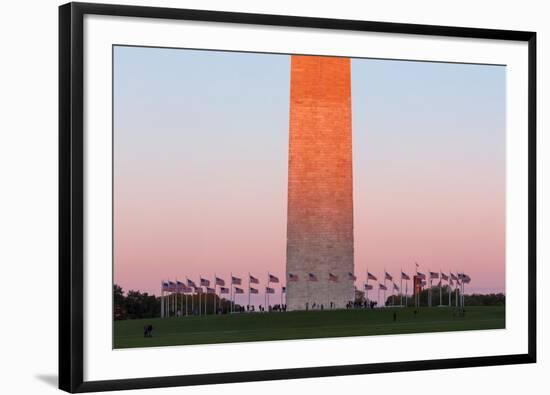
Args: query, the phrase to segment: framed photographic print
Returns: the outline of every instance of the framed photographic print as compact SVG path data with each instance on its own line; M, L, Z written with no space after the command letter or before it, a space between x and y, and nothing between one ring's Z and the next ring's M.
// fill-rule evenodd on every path
M71 3L60 6L59 58L60 122L60 319L59 380L61 390L81 392L524 363L536 361L536 168L536 33L530 32L116 5Z

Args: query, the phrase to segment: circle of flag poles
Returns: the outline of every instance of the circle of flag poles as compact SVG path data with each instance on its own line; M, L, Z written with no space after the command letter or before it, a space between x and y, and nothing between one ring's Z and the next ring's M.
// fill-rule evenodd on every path
M230 288L225 287L225 280L214 273L213 288L209 279L199 275L198 284L186 277L186 282L166 280L161 280L160 309L161 318L184 315L208 315L208 295L213 295L213 314L218 314L217 304L219 299L221 305L222 295L229 295L229 312L235 312L236 295L244 294L246 290L242 289L242 278L230 273ZM439 288L439 307L452 307L454 294L456 308L465 306L465 285L470 283L471 277L463 272L449 270L449 274L444 273L441 269L437 272L427 271L427 275L419 271L420 265L415 261L415 274L413 284L414 307L420 307L420 292L427 283L427 307L433 307L433 301L432 288L434 279L438 279L437 288ZM378 300L378 306L386 307L387 280L391 282L391 306L395 306L395 291L399 297L399 307L408 307L408 282L412 279L401 267L399 275L400 282L398 287L393 275L383 268L383 281L378 283L378 278L367 269L364 287L365 306L370 305L369 291L374 290L374 286L368 280L377 282ZM276 293L271 284L280 284L279 278L267 271L267 280L264 295L264 311L270 311L270 295ZM251 294L259 294L259 289L252 286L261 284L258 278L248 272L248 301L247 312L251 306ZM308 292L309 282L318 282L320 277L315 273L307 273L302 281L306 281L306 299ZM340 281L337 273L328 273L327 282L331 283ZM298 274L287 273L287 282L300 282ZM282 308L287 286L280 285L280 307ZM445 288L448 292L448 304L443 306L443 281L447 282ZM355 284L357 279L353 272L349 272L346 277ZM330 302L330 287L327 287L327 297ZM196 311L194 304L195 294L198 300ZM383 290L383 303L380 303L380 294ZM312 307L311 303L306 303L306 310ZM405 291L403 294L403 281L405 281ZM191 303L189 310L189 298ZM313 306L319 305L315 302ZM403 295L405 300L403 305ZM204 302L202 297L204 293Z

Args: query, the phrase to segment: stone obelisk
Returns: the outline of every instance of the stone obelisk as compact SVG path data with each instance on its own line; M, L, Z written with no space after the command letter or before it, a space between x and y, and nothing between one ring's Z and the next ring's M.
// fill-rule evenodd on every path
M344 308L348 302L354 300L355 293L352 275L354 270L353 216L352 159L352 138L350 58L312 56L291 56L291 72L288 195L287 244L287 296L286 301L288 310Z

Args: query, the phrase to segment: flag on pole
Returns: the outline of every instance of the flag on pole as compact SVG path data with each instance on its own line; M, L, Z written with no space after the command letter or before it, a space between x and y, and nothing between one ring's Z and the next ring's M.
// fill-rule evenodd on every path
M351 272L348 273L348 278L353 281L357 280L356 279L356 276Z
M457 281L458 279L458 277L456 275L451 272L450 275L451 279Z
M242 281L242 279L234 276L231 276L232 280L231 281L232 285L241 285Z
M257 294L259 293L258 289L251 287L249 289L249 293L252 294Z
M452 287L454 284L452 277L449 281L449 283Z
M193 280L187 279L187 285L190 287L196 288L196 284L192 281Z
M310 281L317 282L318 280L315 274L312 273L308 273L308 280Z
M179 292L185 292L185 289L186 287L184 283L178 280L176 282L176 291Z
M171 281L169 281L169 285L168 288L169 292L176 292L177 288L176 283Z
M279 281L278 277L275 276L271 274L269 274L269 282L272 283L279 283Z
M435 272L431 272L431 271L429 272L430 278L431 279L438 279L439 277L439 273Z
M225 286L225 281L222 279L218 277L215 277L215 284L219 286Z
M235 294L244 294L244 290L242 288L236 287L234 289Z
M423 280L421 282L421 286L423 287L427 285L425 284L427 284L425 280Z
M298 276L292 273L289 273L288 276L288 281L293 282L297 282L298 280Z
M379 289L382 290L387 290L387 287L384 285L379 283Z
M425 280L426 279L426 275L420 272L417 272L417 277L421 279L421 280Z
M220 288L220 293L223 294L229 294L229 288L223 287Z
M398 286L394 283L393 284L393 289L398 292L399 292L399 290Z
M194 289L197 294L202 294L204 293L202 289L203 288L197 287L195 288Z
M329 281L336 282L338 281L338 276L335 275L331 273L329 273Z
M406 280L410 280L410 278L406 273L402 272L401 273L401 279Z
M419 268L420 265L416 262L415 261L416 268Z
M167 292L169 291L169 282L165 281L163 281L162 286L162 291Z
M210 285L210 281L208 279L200 278L200 286L202 286L209 287Z
M393 279L393 277L387 272L385 272L385 280L387 280L392 281Z
M206 289L206 293L209 294L215 294L215 289L213 288L207 287Z
M371 280L377 281L377 277L375 276L369 272L367 272L367 278Z
M463 273L462 273L458 275L460 280L465 284L468 284L471 280L471 278L467 275Z
M274 288L266 287L266 294L273 294L275 293L275 289Z
M373 289L373 285L371 284L365 284L365 290L371 290Z
M249 282L252 284L259 284L259 280L253 276L251 275L249 275Z
M441 273L441 278L442 280L447 281L449 280L449 275L448 277L445 273Z

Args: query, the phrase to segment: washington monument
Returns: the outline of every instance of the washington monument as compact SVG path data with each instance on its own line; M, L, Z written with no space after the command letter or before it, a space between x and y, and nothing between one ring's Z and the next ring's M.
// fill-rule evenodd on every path
M354 270L353 210L352 166L352 137L350 58L311 56L291 56L288 198L286 274L287 278L287 308L291 310L343 308L355 297L353 274Z

